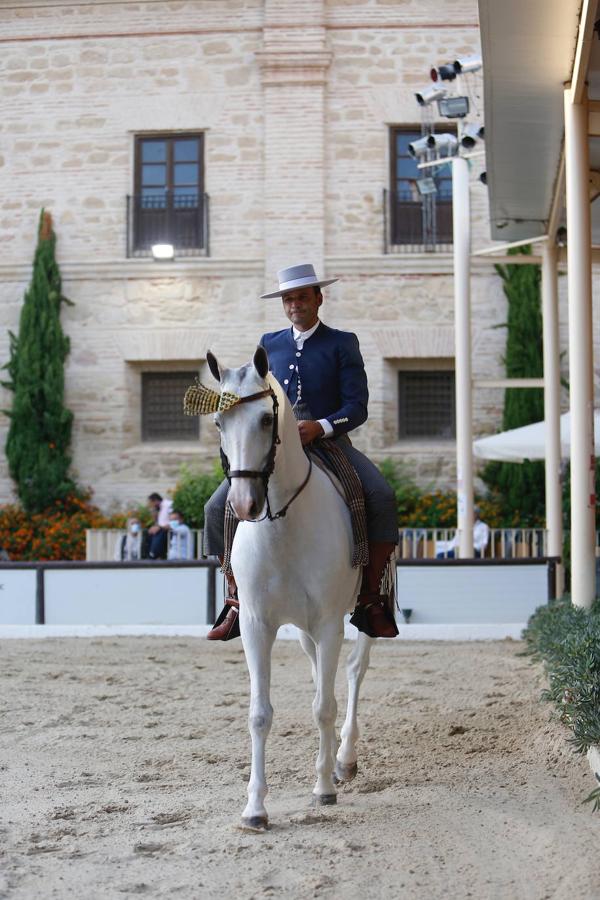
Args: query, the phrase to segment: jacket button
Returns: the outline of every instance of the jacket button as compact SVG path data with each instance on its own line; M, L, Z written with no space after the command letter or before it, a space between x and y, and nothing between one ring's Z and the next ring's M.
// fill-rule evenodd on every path
M301 356L301 352L299 351L296 352L296 357L300 357Z
M289 379L284 379L284 383L286 386L289 382Z
M290 370L293 370L294 368L294 364L290 364L289 367Z

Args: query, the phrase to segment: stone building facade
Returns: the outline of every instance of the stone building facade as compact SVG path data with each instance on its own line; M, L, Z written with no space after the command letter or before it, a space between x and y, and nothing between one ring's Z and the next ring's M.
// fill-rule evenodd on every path
M205 0L176 2L99 0L92 4L55 0L0 0L1 34L0 207L1 359L8 358L8 329L15 330L33 256L37 220L42 206L53 213L65 293L75 304L61 313L72 347L66 371L66 401L75 414L73 451L76 480L93 488L96 502L107 509L145 498L149 491L173 488L182 462L208 467L217 456L217 436L209 420L202 420L198 437L176 440L144 434L144 394L163 373L198 372L210 384L204 361L209 348L227 365L247 361L263 332L286 326L279 301L261 301L258 295L275 285L278 267L311 260L321 275L341 279L326 291L323 321L359 335L368 373L371 396L369 421L356 433L356 444L377 460L388 457L404 461L421 483L447 487L453 481L455 447L452 435L409 437L399 431L399 372L451 372L454 366L452 253L386 245L384 191L390 191L391 129L421 126L414 91L427 83L430 65L480 52L476 0L441 4L428 0ZM126 199L140 192L140 140L155 139L176 154L172 140L200 135L202 182L189 189L209 194L209 227L203 207L203 244L197 255L179 255L166 263L133 254ZM474 378L501 377L505 308L501 285L489 261L475 267L472 279ZM489 390L475 392L475 427L479 434L495 429L500 423L501 393ZM486 190L476 182L478 161L473 163L473 245L489 243ZM12 490L4 458L0 458L0 501L8 501Z

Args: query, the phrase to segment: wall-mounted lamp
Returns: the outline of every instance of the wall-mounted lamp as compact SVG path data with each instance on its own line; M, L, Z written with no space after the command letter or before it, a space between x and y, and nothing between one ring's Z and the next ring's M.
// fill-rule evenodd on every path
M171 244L156 244L151 247L153 259L162 261L167 260L174 260L174 246Z

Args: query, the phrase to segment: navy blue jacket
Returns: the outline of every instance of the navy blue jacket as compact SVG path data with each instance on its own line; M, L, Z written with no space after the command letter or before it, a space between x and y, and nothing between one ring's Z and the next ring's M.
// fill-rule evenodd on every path
M302 387L302 400L306 402L314 419L327 419L333 427L335 437L358 427L367 420L368 392L367 379L357 337L353 333L332 329L321 322L318 328L304 344L302 351L298 351L291 328L263 335L259 343L267 350L270 369L286 392L292 404L297 400L298 374Z

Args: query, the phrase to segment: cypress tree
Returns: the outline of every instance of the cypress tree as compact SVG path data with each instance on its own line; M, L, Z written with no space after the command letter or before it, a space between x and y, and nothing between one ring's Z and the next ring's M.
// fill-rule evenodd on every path
M543 376L543 343L540 295L540 269L538 265L509 265L495 267L504 283L504 292L508 301L507 337L505 359L506 377L511 378L538 378ZM526 460L522 464L493 462L488 464L482 473L482 479L500 502L506 523L537 524L545 519L545 479L543 462ZM543 388L510 388L505 391L502 430L508 430L543 420L544 416ZM531 255L531 246L511 249L509 253Z
M70 303L63 295L59 268L55 256L55 237L50 214L42 209L38 231L38 242L35 254L31 282L25 295L20 317L18 338L10 331L10 359L5 365L11 379L4 384L14 393L12 407L7 413L11 420L5 449L11 476L15 482L18 495L24 509L29 512L40 512L76 489L68 474L71 460L69 454L73 415L64 405L64 363L69 351L69 338L64 335L60 322L60 310L63 302Z

